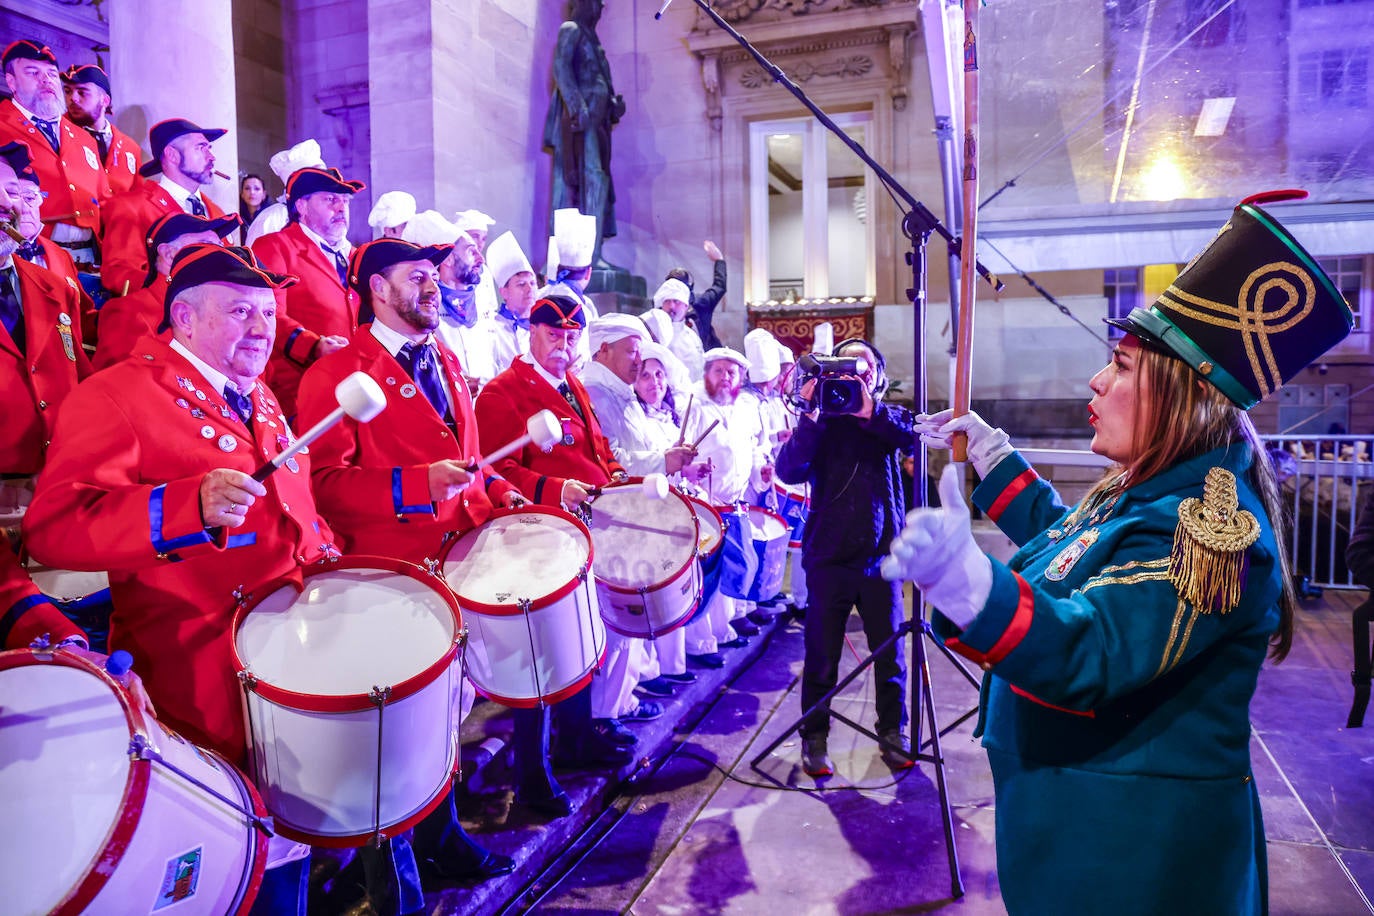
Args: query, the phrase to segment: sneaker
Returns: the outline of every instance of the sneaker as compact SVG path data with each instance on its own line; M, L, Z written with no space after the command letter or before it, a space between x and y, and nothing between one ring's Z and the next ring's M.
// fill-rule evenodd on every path
M658 697L671 697L674 692L674 684L664 676L661 676L642 681L635 688L636 692Z
M760 634L760 627L746 616L734 619L730 622L730 625L737 635L743 637L754 636Z
M827 736L821 735L802 738L802 766L805 773L814 778L829 776L833 775L833 765L828 755Z
M687 659L691 662L699 666L707 668L718 669L723 668L725 664L724 656L718 652L710 652L712 653L694 654L688 654Z
M638 706L633 712L624 715L620 718L629 721L650 721L661 717L664 712L662 705L656 702L646 700L640 702Z
M688 670L678 674L672 674L664 673L660 677L677 684L688 684L695 683L697 679L696 675Z
M614 745L625 747L630 747L637 744L638 738L631 732L617 719L613 718L593 720L593 732L600 738Z
M748 638L744 636L738 636L728 641L719 643L719 648L732 649L740 649L748 646L749 642Z
M879 733L881 758L888 767L895 770L902 770L909 769L915 766L915 762L912 758L910 738L896 729Z

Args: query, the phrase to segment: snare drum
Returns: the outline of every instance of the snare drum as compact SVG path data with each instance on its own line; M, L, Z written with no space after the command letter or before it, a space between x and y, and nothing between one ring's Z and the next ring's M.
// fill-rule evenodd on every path
M721 575L724 533L724 524L719 513L702 499L688 495L687 499L696 517L698 525L698 554L702 575L702 595L688 622L695 620L704 610L718 589Z
M699 531L695 513L687 499L672 489L660 500L644 494L639 477L628 481L603 487L591 506L589 527L599 560L594 570L603 619L608 627L625 636L651 639L686 624L702 593L702 571L697 559Z
M753 530L754 549L759 559L758 572L746 596L749 601L767 601L780 594L783 582L790 529L786 521L776 513L761 507L749 507L750 520Z
M462 640L458 605L444 585L418 566L381 557L350 557L307 568L302 588L290 581L239 609L233 621L235 666L243 686L252 774L282 835L317 846L360 846L378 834L393 836L416 824L446 797L455 766L457 724L451 701L459 689L457 655Z
M247 912L260 884L267 857L268 836L254 827L266 813L256 792L236 769L214 752L192 745L135 709L124 689L100 667L70 653L23 650L0 653L0 787L10 839L0 860L0 887L4 887L6 913L117 914L152 912L177 904L170 912L212 916Z
M506 706L525 708L561 701L584 688L600 665L606 649L606 633L590 578L593 551L591 535L580 521L562 511L531 505L514 510L498 510L487 522L452 541L443 557L442 572L465 612L470 634L466 655L467 676L482 694Z

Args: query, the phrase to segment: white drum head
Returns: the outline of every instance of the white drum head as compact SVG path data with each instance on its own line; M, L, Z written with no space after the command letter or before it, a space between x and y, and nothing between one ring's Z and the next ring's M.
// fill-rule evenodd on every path
M340 568L307 576L303 593L288 585L267 596L243 617L235 638L239 657L257 678L277 688L316 696L349 696L369 693L374 686L393 686L424 672L449 652L457 628L453 612L437 589L414 577L380 569Z
M753 536L754 540L771 541L787 537L790 531L789 527L779 518L758 508L751 507L749 511L751 523L753 527Z
M589 525L597 557L595 576L598 581L625 589L646 588L670 579L690 561L697 544L698 532L694 515L687 499L672 491L663 499L652 499L645 496L638 486L607 487L591 506L591 521Z
M493 518L478 528L466 533L455 542L445 561L444 576L463 606L465 600L487 605L513 605L522 599L535 603L571 583L588 565L591 546L582 530L571 520L544 512L518 512Z
M120 812L130 769L127 753L132 730L126 714L110 686L86 670L56 664L38 663L0 670L0 799L4 799L5 819L11 829L11 839L0 859L0 887L4 887L6 912L25 913L49 912L76 887L103 848Z
M699 553L703 556L709 555L721 542L723 538L721 518L704 505L689 500L692 509L697 519L699 531L698 545Z

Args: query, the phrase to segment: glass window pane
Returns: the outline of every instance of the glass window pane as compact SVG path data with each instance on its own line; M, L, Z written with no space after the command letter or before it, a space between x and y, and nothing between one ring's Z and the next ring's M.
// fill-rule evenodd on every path
M829 294L833 297L861 297L870 293L868 268L871 258L869 242L869 202L866 197L864 164L854 152L838 138L832 134L827 136L826 151L828 192L827 197L828 259ZM860 124L846 128L846 133L866 149L869 133L866 125Z
M804 146L804 135L800 132L777 132L767 136L768 200L768 273L769 298L783 300L803 297L803 208L802 181Z

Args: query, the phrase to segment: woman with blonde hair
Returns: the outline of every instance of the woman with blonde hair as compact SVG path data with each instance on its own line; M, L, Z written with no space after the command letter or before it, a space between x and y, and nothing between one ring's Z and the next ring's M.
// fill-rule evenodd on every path
M913 511L884 566L885 575L912 579L937 611L950 646L986 670L978 727L994 776L999 883L1009 913L1262 913L1268 908L1265 839L1249 755L1249 704L1266 655L1281 661L1291 646L1295 601L1283 553L1283 517L1273 470L1246 411L1347 335L1353 318L1340 294L1306 251L1255 200L1239 205L1226 227L1154 303L1112 323L1124 331L1108 365L1090 380L1091 449L1115 462L1106 475L1071 511L1007 441L974 414L922 418L925 442L946 447L957 430L968 434L970 458L982 480L971 498L1021 548L1004 566L975 547L958 475L948 468L940 484L942 508Z

